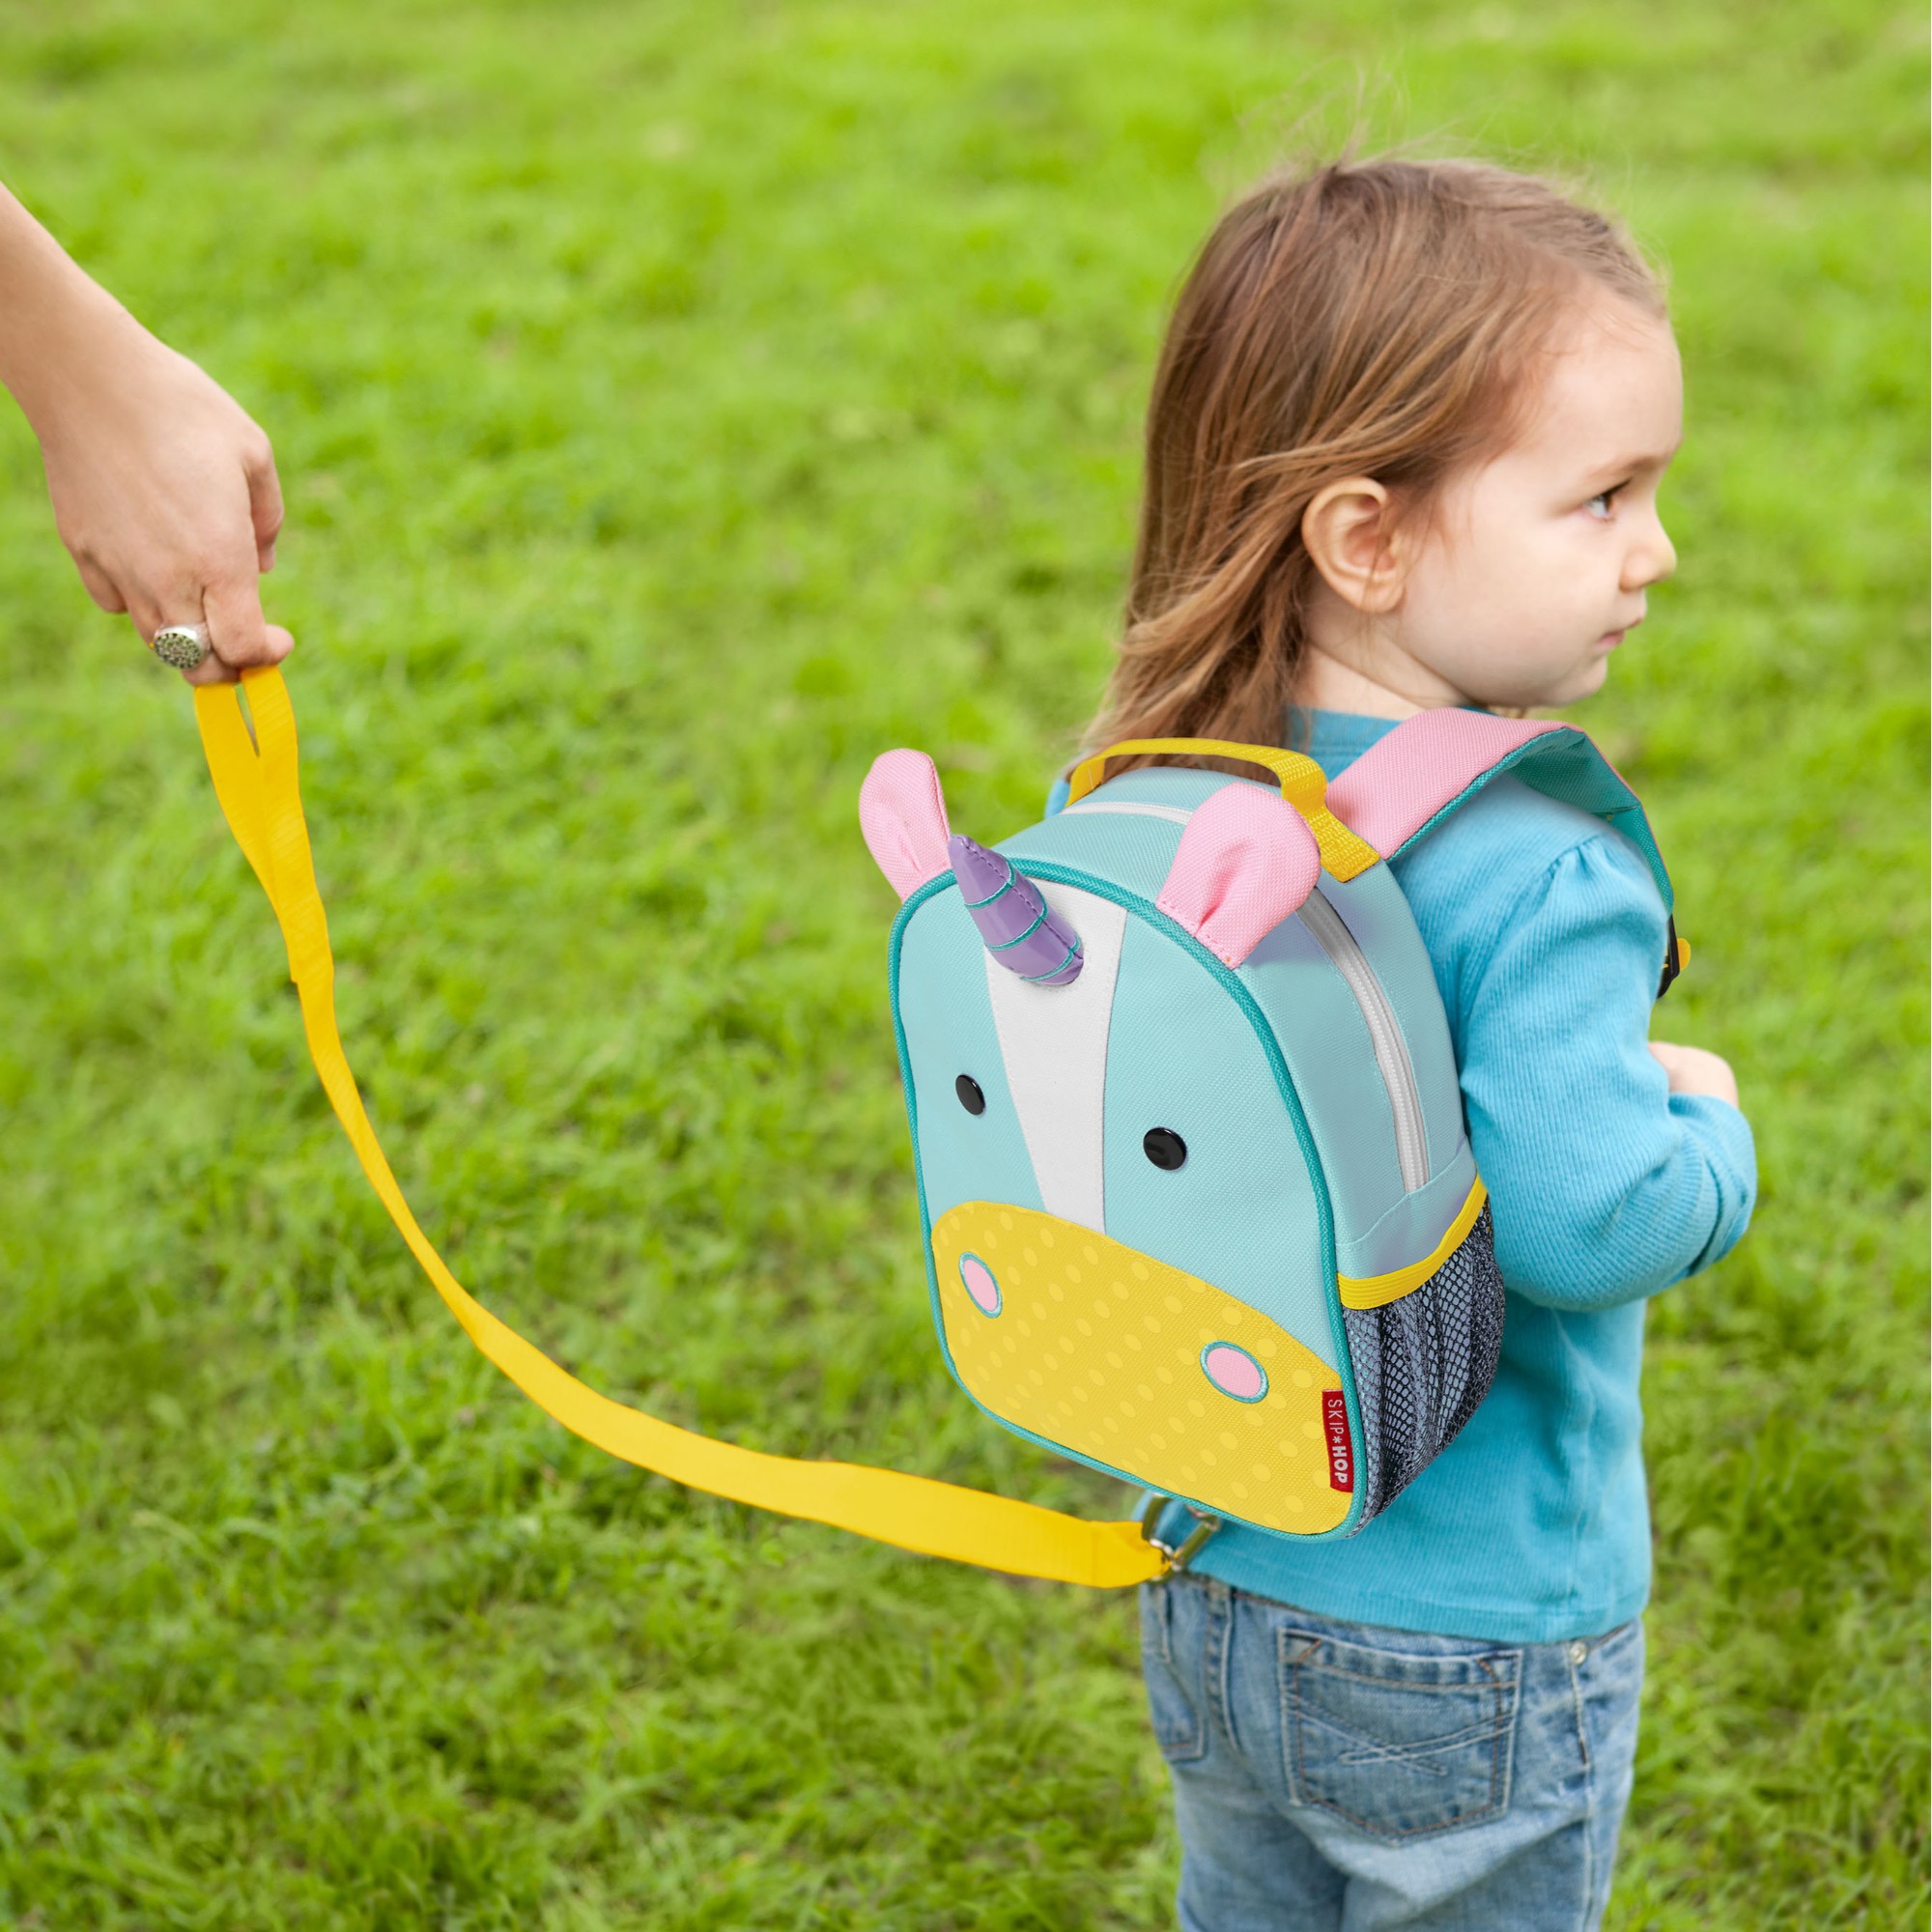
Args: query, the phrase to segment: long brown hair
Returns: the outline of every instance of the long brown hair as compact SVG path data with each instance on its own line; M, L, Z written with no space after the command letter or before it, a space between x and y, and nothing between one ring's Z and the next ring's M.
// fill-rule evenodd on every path
M1422 515L1444 481L1462 466L1506 445L1536 384L1533 364L1561 311L1589 284L1662 315L1662 283L1619 228L1544 181L1486 164L1354 159L1264 182L1228 212L1208 237L1180 292L1155 374L1147 429L1145 494L1120 655L1089 748L1130 737L1200 736L1264 744L1281 743L1300 658L1313 568L1300 535L1307 505L1329 483L1359 474L1385 484L1403 515Z

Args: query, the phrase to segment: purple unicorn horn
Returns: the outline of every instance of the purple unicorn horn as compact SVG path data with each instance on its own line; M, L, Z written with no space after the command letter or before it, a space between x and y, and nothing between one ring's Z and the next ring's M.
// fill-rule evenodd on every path
M1079 937L1064 920L1048 908L1038 888L1000 854L987 850L966 836L954 834L950 838L949 855L965 905L993 959L1030 983L1056 987L1069 985L1079 975L1084 961Z

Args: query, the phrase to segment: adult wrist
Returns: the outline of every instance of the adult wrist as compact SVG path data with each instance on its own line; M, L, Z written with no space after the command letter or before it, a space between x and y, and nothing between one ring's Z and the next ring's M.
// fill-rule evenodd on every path
M11 196L0 188L0 380L43 441L65 410L99 384L126 352L130 333L148 334L130 313L67 256L50 235Z

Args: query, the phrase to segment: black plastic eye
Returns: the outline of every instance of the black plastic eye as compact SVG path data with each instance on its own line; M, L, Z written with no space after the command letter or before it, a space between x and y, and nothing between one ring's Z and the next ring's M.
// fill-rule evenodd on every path
M1143 1147L1148 1159L1157 1167L1166 1171L1176 1171L1183 1165L1187 1157L1186 1144L1179 1134L1165 1127L1155 1127L1148 1131L1144 1137Z
M979 1084L969 1074L961 1073L955 1079L955 1091L961 1104L970 1115L979 1116L984 1112L986 1104L984 1094Z

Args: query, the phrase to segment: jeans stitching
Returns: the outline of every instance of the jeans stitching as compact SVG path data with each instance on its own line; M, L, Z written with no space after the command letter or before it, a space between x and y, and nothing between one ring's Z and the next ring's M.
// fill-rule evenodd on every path
M1393 1679L1365 1672L1351 1671L1330 1664L1309 1665L1323 1675L1348 1678L1353 1681L1380 1686L1394 1684L1404 1690L1424 1694L1465 1694L1471 1690L1482 1690L1498 1684L1507 1689L1513 1680L1511 1674L1494 1670L1487 1660L1472 1657L1469 1661L1484 1672L1487 1683L1472 1679L1462 1683L1429 1684ZM1457 1659L1435 1660L1428 1661L1462 1662Z
M1328 1718L1309 1714L1306 1722L1361 1748L1342 1751L1337 1762L1354 1764L1382 1762L1406 1764L1431 1776L1445 1776L1447 1771L1422 1761L1495 1736L1498 1721L1492 1713L1457 1731L1411 1746L1387 1743L1371 1738Z
M1577 1740L1586 1776L1593 1771L1593 1753L1590 1747L1579 1665L1568 1657L1566 1648L1566 1663L1569 1670L1573 1708L1576 1723Z
M1513 1774L1515 1728L1511 1719L1520 1703L1520 1668L1514 1667L1506 1678L1494 1672L1487 1660L1479 1660L1486 1672L1492 1678L1495 1702L1494 1742L1492 1764L1492 1809L1501 1812L1508 1809Z
M1321 1639L1304 1639L1285 1630L1276 1630L1276 1682L1279 1733L1284 1745L1282 1759L1289 1804L1309 1804L1300 1773L1297 1701L1291 1688L1303 1657L1313 1656L1321 1647ZM1293 1659L1289 1658L1288 1645L1305 1643L1307 1647Z
M1171 1585L1163 1581L1153 1584L1151 1588L1155 1602L1158 1605L1154 1618L1159 1659L1171 1670L1175 1667L1171 1638Z
M1156 1667L1166 1672L1173 1691L1188 1714L1189 1725L1185 1735L1170 1742L1155 1735L1163 1755L1171 1762L1193 1761L1207 1754L1207 1720L1175 1659L1172 1637L1172 1584L1165 1581L1150 1585L1155 1638Z
M1583 1855L1583 1885L1577 1922L1577 1932L1590 1932L1592 1910L1596 1892L1595 1851L1596 1796L1593 1753L1589 1746L1580 1666L1566 1651L1565 1662L1569 1672L1578 1743L1582 1757L1584 1776Z
M1233 1648L1232 1630L1234 1606L1231 1594L1209 1588L1207 1601L1208 1635L1205 1690L1207 1708L1203 1718L1206 1726L1218 1727L1238 1753L1234 1734L1228 1681L1229 1662Z

